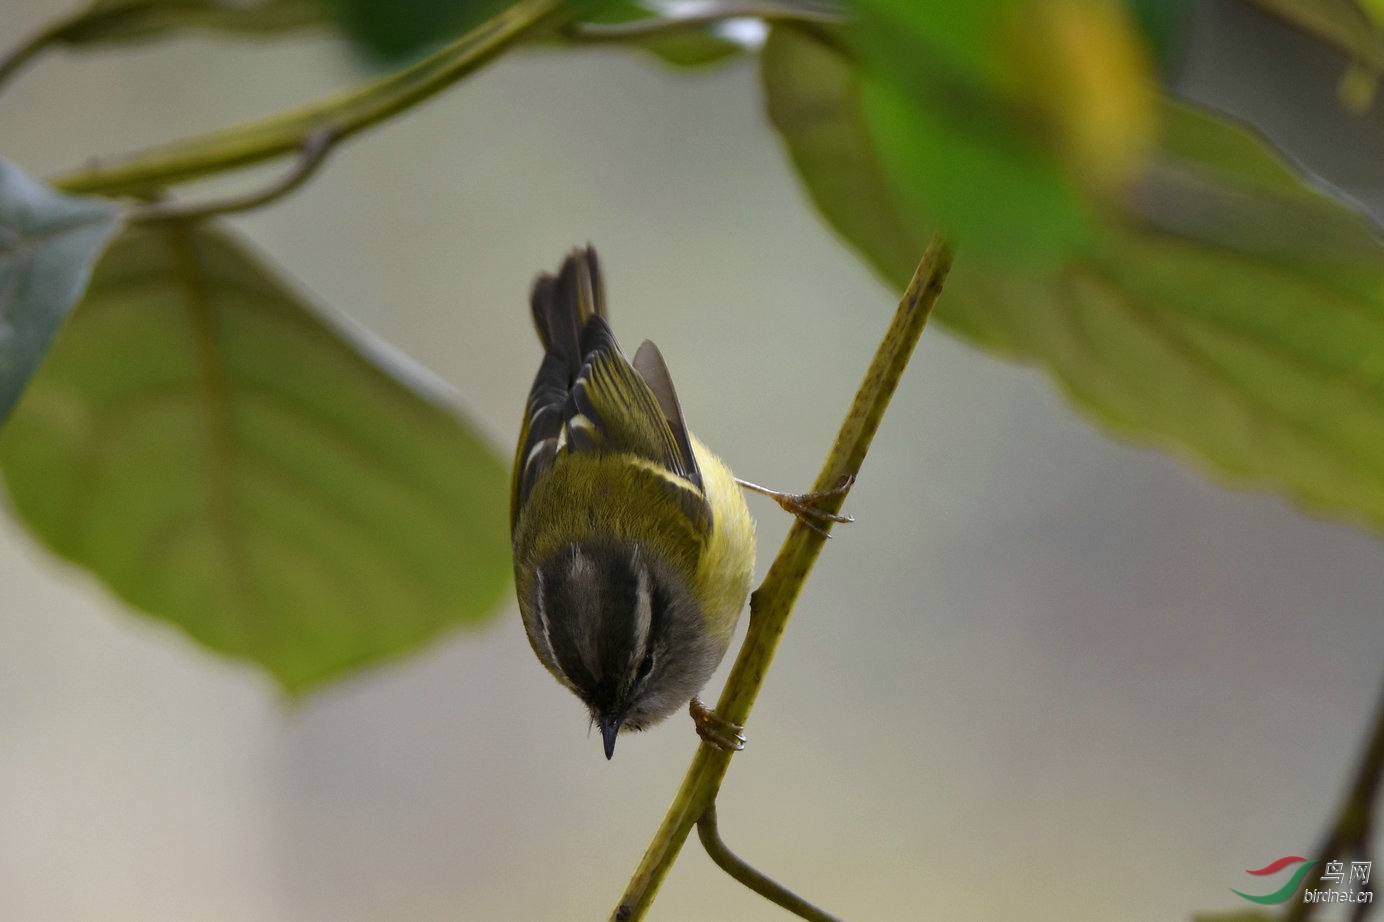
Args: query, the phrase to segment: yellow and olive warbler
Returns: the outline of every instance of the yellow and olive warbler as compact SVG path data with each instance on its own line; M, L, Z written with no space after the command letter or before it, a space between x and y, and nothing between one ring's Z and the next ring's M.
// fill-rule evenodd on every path
M663 356L652 342L643 342L631 362L624 356L607 322L597 256L590 247L572 252L556 276L544 274L535 281L530 305L545 353L531 391L516 454L511 500L513 562L518 599L528 639L542 664L585 703L610 758L618 732L651 727L694 698L722 660L749 592L755 557L755 528L732 472L687 429ZM704 710L698 728L711 740L738 748L739 739L706 728L715 718Z
M703 740L726 749L743 748L741 728L719 717L695 697L725 654L749 591L755 556L754 526L739 488L760 492L825 536L825 523L853 521L816 504L849 490L855 476L843 474L836 487L819 493L781 493L739 479L687 429L666 365L655 344L645 340L630 363L624 356L607 322L596 253L589 247L572 252L556 277L544 273L535 282L531 299L533 318L545 353L529 397L515 460L511 498L512 551L518 600L529 641L543 665L587 705L610 759L619 731L643 729L667 717L686 700Z

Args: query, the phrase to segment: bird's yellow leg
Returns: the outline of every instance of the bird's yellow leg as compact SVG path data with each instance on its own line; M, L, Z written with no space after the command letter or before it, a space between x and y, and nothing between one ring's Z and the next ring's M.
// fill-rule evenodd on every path
M848 523L855 521L852 516L824 511L816 505L822 500L843 494L848 491L855 481L854 475L847 474L842 476L835 487L829 490L796 494L777 491L737 478L736 482L743 488L766 496L774 500L786 511L792 514L819 533L827 535L823 522Z
M743 733L743 727L723 719L711 708L702 702L699 697L694 696L690 701L689 710L699 736L706 742L718 748L728 751L741 751L745 748L746 738Z

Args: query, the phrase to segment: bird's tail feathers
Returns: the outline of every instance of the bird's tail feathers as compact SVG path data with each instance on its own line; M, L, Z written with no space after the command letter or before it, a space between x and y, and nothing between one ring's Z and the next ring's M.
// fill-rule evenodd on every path
M592 246L572 250L556 276L544 273L535 281L531 297L533 319L541 342L548 351L557 351L576 363L582 355L581 334L591 316L605 317L603 288L596 252Z

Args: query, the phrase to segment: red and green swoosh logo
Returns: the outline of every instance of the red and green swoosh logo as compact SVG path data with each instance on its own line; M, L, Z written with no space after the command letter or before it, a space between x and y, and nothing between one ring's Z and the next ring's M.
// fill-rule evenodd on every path
M1285 856L1274 861L1262 868L1255 870L1248 870L1247 873L1258 876L1266 876L1276 873L1289 865L1301 864L1286 883L1276 891L1262 895L1247 894L1231 888L1232 892L1243 898L1259 904L1274 905L1284 903L1293 896L1305 875L1319 861L1296 856Z

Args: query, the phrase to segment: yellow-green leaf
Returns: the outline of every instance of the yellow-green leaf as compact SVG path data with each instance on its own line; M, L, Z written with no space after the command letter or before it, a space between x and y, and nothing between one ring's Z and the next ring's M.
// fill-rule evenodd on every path
M1118 193L1141 167L1155 128L1152 55L1125 8L1112 0L948 0L923 4L907 0L858 0L859 25L837 35L856 61L858 111L884 185L904 208L924 214L973 255L1003 263L1052 264L1087 247L1094 238L1098 204Z
M1052 267L997 264L969 257L964 241L937 318L976 341L1047 369L1082 407L1123 436L1193 456L1239 484L1280 491L1319 511L1384 528L1384 250L1361 215L1300 182L1262 142L1236 126L1169 105L1160 149L1124 210L1104 214L1091 245ZM862 79L844 54L807 33L776 29L762 58L770 115L822 214L895 286L904 286L928 235L929 221L886 185L860 109Z
M494 611L509 581L506 530L507 467L454 409L418 389L419 373L361 347L318 318L240 243L221 230L178 228L129 232L116 239L0 438L0 465L17 513L56 553L90 570L135 608L176 624L208 648L263 665L289 690L299 692L359 667L404 654L450 626L481 621Z

